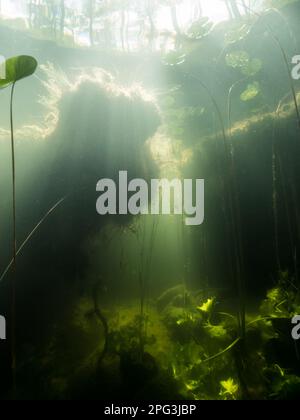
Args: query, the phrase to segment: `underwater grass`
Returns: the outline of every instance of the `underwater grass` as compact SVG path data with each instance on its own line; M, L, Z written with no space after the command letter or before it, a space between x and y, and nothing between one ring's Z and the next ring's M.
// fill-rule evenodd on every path
M296 280L296 284L298 284L299 274L298 276L297 248L296 239L293 233L293 229L291 217L291 212L294 212L296 224L295 235L299 237L299 207L298 200L295 193L296 189L293 177L287 178L286 173L284 170L278 141L275 135L278 122L280 119L280 114L284 103L289 97L291 93L288 93L280 100L277 107L273 124L272 143L272 187L273 191L272 195L273 205L274 229L275 243L275 249L278 272L282 272L280 251L279 228L279 211L278 207L279 195L279 186L281 189L284 206L285 214L288 236L291 258L293 262ZM287 185L290 185L292 200L292 209L289 200L289 195L287 189Z
M240 334L242 338L245 338L246 328L246 307L245 286L242 274L243 260L243 251L241 235L241 226L238 191L236 177L236 173L233 146L230 137L228 142L225 126L220 108L214 96L204 82L195 75L185 73L185 76L192 78L198 82L207 93L211 100L216 111L218 120L219 120L225 155L225 170L227 174L228 180L225 184L227 188L226 194L228 198L228 203L230 219L229 223L234 240L235 273L239 298L239 316Z
M276 118L274 122L273 138L272 157L272 163L273 201L274 228L275 234L275 251L278 270L281 270L280 258L279 241L278 209L277 204L278 195L277 186L277 160L279 160L279 167L282 177L282 184L284 199L289 235L290 244L292 251L296 278L298 277L297 262L297 248L293 249L293 238L288 203L287 194L284 179L284 175L280 156L276 156L275 139L274 141ZM300 128L300 113L297 96L292 77L288 57L286 52L278 37L274 33L270 25L265 24L267 31L277 46L282 56L283 62L287 71L290 88L299 128ZM240 83L248 78L235 82L231 87L228 94L228 113L229 135L231 138L231 99L233 91ZM284 16L279 10L273 8L269 10L278 14L287 26L290 38L294 41L294 37ZM255 12L249 7L244 4L242 5L260 19L265 15ZM282 99L278 105L275 116L278 116L281 107ZM257 20L253 25L257 24ZM297 206L297 200L295 200L296 204Z
M147 294L149 291L149 283L150 269L153 257L153 253L157 234L158 226L158 219L154 218L151 228L149 243L149 251L146 257L144 252L146 247L145 248L146 240L146 227L145 223L137 229L136 233L138 242L140 242L140 262L139 275L140 297L140 322L139 335L140 353L141 357L143 357L146 338L147 330L147 322L145 312L145 307L147 303Z

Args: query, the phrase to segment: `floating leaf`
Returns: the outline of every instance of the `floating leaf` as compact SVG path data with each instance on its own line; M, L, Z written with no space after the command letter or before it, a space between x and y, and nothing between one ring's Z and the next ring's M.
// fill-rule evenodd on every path
M28 56L19 56L7 59L5 64L6 66L6 78L0 80L0 89L6 88L8 86L16 82L32 75L36 70L38 64L36 60L32 57Z
M184 54L179 53L175 51L172 51L165 55L163 62L166 65L170 66L174 66L183 64L186 60L186 55Z
M258 82L254 82L254 83L248 85L247 89L242 93L240 97L242 101L249 101L254 99L260 92L260 85Z
M242 73L247 76L253 76L257 74L261 69L262 68L262 64L261 60L257 59L254 59L250 61L247 66L246 66L242 69Z
M249 24L237 24L237 26L232 30L225 35L225 40L226 44L232 44L240 41L247 37L248 34L250 33L251 27Z
M226 64L231 67L236 68L244 68L248 66L249 64L250 59L248 53L244 51L234 51L234 52L227 54L225 60L226 58Z
M190 38L197 39L197 40L202 38L206 36L210 33L213 26L213 24L209 19L209 18L204 17L193 23L189 28L187 32L187 33Z

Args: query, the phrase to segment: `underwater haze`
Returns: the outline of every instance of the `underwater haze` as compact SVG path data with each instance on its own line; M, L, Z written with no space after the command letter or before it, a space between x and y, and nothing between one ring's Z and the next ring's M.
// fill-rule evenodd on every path
M300 398L300 0L1 0L0 13L0 400L90 400L117 401L292 400Z

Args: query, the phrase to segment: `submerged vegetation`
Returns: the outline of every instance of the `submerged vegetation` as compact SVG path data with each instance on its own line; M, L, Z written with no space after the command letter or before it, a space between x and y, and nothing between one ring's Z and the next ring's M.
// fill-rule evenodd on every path
M175 289L168 291L170 301L164 295L149 304L144 321L146 325L143 352L140 352L140 319L138 303L133 301L113 306L103 303L103 317L107 325L102 336L103 322L99 320L91 299L83 298L70 311L63 325L54 329L46 348L42 349L36 367L35 378L43 377L43 384L51 398L96 398L98 390L94 388L96 383L101 389L103 399L113 394L116 398L127 397L138 399L216 399L225 400L248 399L292 399L300 393L299 360L292 344L288 344L286 336L292 313L299 313L300 297L285 289L286 284L281 283L277 288L269 291L259 311L247 316L246 335L247 350L241 348L242 343L238 336L238 326L234 314L223 312L220 304L212 305L214 298L204 299L202 292L190 293L184 289L188 303L184 304L181 285L176 288L179 294L174 294ZM242 370L237 368L242 362L245 366ZM286 300L282 304L282 292ZM163 299L166 306L160 305Z
M1 93L1 105L10 100L10 116L0 114L0 189L7 198L0 203L0 309L11 327L8 339L0 348L0 397L25 399L248 400L262 399L277 400L297 399L300 394L300 343L292 337L292 319L300 313L299 253L300 249L300 175L298 162L300 158L299 82L292 77L292 58L298 54L300 2L296 0L260 1L211 0L141 1L30 1L20 2L2 1L0 28L2 55L6 57L6 79L0 80L0 89L11 87L10 99ZM201 226L186 226L183 215L98 215L96 211L96 185L99 179L117 180L120 171L127 171L130 178L205 180L205 223ZM15 84L34 73L38 75L19 86L18 95L14 95ZM31 54L10 58L12 37L16 51ZM13 104L18 110L14 119Z

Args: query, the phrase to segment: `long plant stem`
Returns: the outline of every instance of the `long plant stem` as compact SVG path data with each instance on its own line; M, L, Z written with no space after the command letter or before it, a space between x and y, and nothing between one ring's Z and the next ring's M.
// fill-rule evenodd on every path
M13 255L13 267L12 284L11 288L12 292L11 324L11 354L12 372L13 390L15 393L16 387L16 362L17 364L16 355L16 288L17 266L16 260L17 256L17 250L16 227L16 189L15 150L14 131L13 108L13 103L15 87L15 83L11 87L10 110L10 119L11 141L11 148L12 170L12 192L13 206L12 210L13 226L13 247L12 251Z
M20 246L17 251L16 256L18 257L21 252L33 236L43 224L50 214L51 214L64 202L67 197L64 197L57 202L43 217L37 224L25 239ZM2 274L0 278L0 283L2 282L9 271L13 266L14 262L14 260L12 259Z
M230 344L227 348L212 356L207 358L200 362L200 364L201 364L205 363L210 362L222 356L226 353L234 348L241 340L241 339L239 336L235 341Z
M108 351L109 339L109 328L107 320L100 308L99 306L98 299L99 286L95 286L94 290L93 291L93 296L94 308L95 314L102 324L103 325L104 335L104 346L98 360L98 365L99 367L101 363L106 355Z
M227 136L221 110L215 98L208 87L196 75L186 75L198 81L202 88L206 91L210 98L216 111L218 120L219 120L223 142L225 155L225 168L227 175L226 192L229 198L228 202L230 218L230 224L234 241L234 248L236 268L235 273L239 299L239 315L240 335L243 340L245 337L246 316L245 287L242 275L243 265L243 250L241 234L241 220L238 190L236 175L236 169L233 148L230 137L228 142Z
M273 143L272 152L272 184L273 192L272 196L273 204L274 229L275 241L275 249L277 268L280 273L281 270L280 256L279 239L279 229L278 206L278 202L277 179L277 158L276 153L275 146Z

